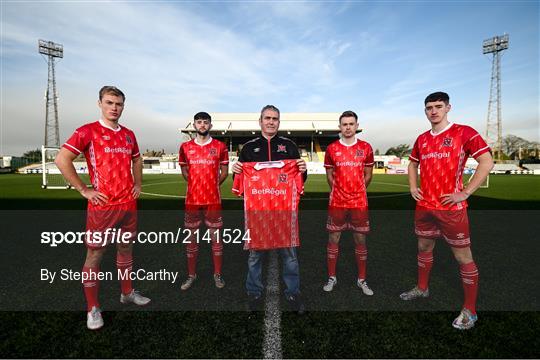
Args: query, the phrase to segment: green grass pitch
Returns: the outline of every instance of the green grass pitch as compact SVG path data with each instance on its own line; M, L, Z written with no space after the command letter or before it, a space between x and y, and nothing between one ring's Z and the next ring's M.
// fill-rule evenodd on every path
M469 200L473 251L480 270L479 321L472 331L460 332L449 326L462 304L459 273L448 246L441 241L436 248L430 299L418 305L402 304L396 299L416 278L416 251L411 219L414 203L408 194L407 177L398 175L375 175L368 191L373 230L368 239L368 277L376 295L372 299L363 298L354 286L355 268L350 234L343 233L338 269L339 284L334 292L327 294L321 290L326 274L324 217L329 194L325 176L310 175L306 184L306 193L301 202L301 247L299 253L302 291L310 311L302 317L287 311L282 312L281 333L283 356L289 358L538 358L540 322L537 276L540 270L536 257L539 253L540 176L516 175L491 175L489 188L478 190ZM32 232L46 225L36 214L58 212L80 220L75 226L84 226L85 203L75 190L42 190L40 175L0 175L0 206L4 244L3 259L0 269L4 277L0 318L0 353L3 357L162 358L258 358L262 356L264 313L250 314L242 309L245 301L243 283L247 267L245 254L239 247L225 248L224 275L227 285L223 291L215 289L210 279L212 266L209 246L201 246L198 268L200 278L192 290L182 293L178 284L142 284L142 290L151 297L156 306L148 309L120 308L117 303L118 283L103 283L100 296L104 310L105 327L97 332L86 331L81 284L50 287L39 293L39 261L49 256L78 268L83 264L84 246L48 249L19 234ZM145 175L140 203L140 227L169 226L167 216L178 213L180 227L185 183L180 175ZM136 265L152 267L162 262L186 275L184 248L177 244L177 248L142 246L136 252ZM242 208L242 201L231 194L231 178L222 185L224 217L234 223ZM77 311L51 311L68 303L77 304ZM114 268L111 250L105 257L103 267ZM32 311L31 305L49 302L48 310ZM145 212L154 217L163 212L163 218L144 223ZM17 302L31 304L23 311L13 311ZM9 280L17 274L22 279L37 279L32 283Z

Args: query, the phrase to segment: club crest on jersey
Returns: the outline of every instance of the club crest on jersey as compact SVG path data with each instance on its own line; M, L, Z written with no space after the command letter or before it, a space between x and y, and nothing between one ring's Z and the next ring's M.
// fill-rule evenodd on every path
M260 152L260 148L255 148L254 147L253 152L256 153Z
M106 141L110 140L110 136L106 135L103 135L102 138L104 140L108 140Z
M363 157L364 155L364 150L358 149L357 148L355 155L355 157Z
M452 145L452 138L444 138L443 141L443 146L447 147L451 147Z
M280 175L279 173L279 183L287 183L288 176L289 175L285 173L281 173Z
M130 136L128 135L125 136L126 141L128 144L132 144L132 140Z
M286 146L281 144L278 144L277 147L277 152L287 153Z
M217 155L217 149L214 148L210 148L209 150L209 154L213 156Z

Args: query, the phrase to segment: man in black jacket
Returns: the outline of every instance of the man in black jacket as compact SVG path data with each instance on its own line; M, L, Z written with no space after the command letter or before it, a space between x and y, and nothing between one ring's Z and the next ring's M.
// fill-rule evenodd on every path
M304 183L307 177L306 164L300 157L297 145L289 139L277 135L280 123L280 112L278 108L272 105L266 105L261 111L259 122L261 129L261 136L251 140L244 144L239 156L239 160L233 166L233 173L242 173L242 162L257 162L296 159L299 169L303 174ZM286 285L285 294L287 300L296 311L300 314L304 312L304 305L300 297L299 280L299 269L297 255L295 246L287 248L279 249L283 263L283 279ZM262 259L263 251L250 250L248 262L248 274L246 282L250 310L255 310L259 307L264 287L262 281Z

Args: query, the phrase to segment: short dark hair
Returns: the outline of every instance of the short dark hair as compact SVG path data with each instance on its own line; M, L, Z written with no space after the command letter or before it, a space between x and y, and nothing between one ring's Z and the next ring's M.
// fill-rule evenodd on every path
M207 121L211 122L211 119L212 121L210 114L209 114L206 112L199 112L194 115L194 120L209 120Z
M341 119L345 117L354 117L357 123L358 119L358 117L356 113L353 111L349 110L342 113L339 118L339 122L341 125Z
M424 104L425 106L428 102L443 101L447 106L449 103L449 101L450 99L448 94L444 92L436 92L429 94L425 99Z
M109 94L120 97L122 97L123 101L125 101L125 96L124 94L121 90L114 86L104 86L100 89L99 94L99 100L101 101L104 95Z
M263 107L261 111L260 119L262 119L262 114L265 112L263 111L269 110L274 111L278 113L278 117L280 117L280 111L276 106L272 105L267 105Z

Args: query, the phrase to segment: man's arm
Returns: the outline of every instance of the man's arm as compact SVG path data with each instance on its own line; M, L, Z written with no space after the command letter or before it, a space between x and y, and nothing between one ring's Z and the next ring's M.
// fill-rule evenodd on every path
M419 163L414 161L410 161L409 163L408 170L408 176L410 192L412 197L417 201L421 200L423 199L422 192L420 188L418 188L418 171Z
M134 182L134 186L132 192L134 199L137 199L140 195L142 184L142 177L143 161L142 156L138 156L138 157L133 159L132 162L132 171Z
M364 169L364 179L366 190L369 185L372 179L373 173L373 166L365 166Z
M220 171L219 184L221 185L226 179L228 175L228 164L224 164L220 165Z
M80 192L82 196L90 201L93 205L105 205L108 199L106 195L92 189L87 188L86 184L82 181L76 172L73 162L73 160L78 156L65 148L61 148L55 159L55 163L68 183L72 185L76 190Z
M189 169L187 165L181 165L181 171L182 175L186 182L188 181L189 175Z
M334 177L334 169L329 167L327 168L326 169L326 174L328 185L329 183L330 190L332 190Z
M459 203L465 200L473 194L480 186L485 180L489 174L494 165L492 155L488 152L486 152L476 158L479 163L474 174L469 183L462 191L455 193L449 194L445 194L441 196L442 200L442 205Z

